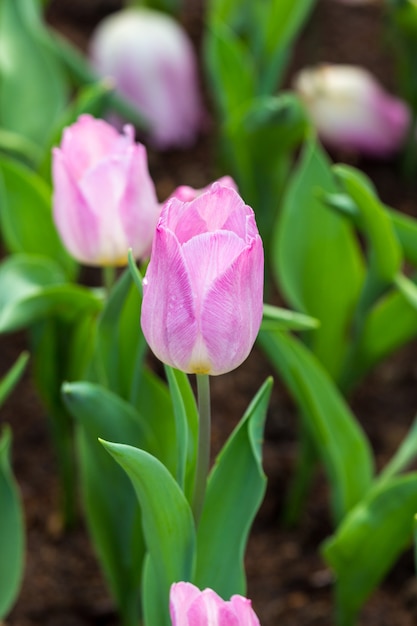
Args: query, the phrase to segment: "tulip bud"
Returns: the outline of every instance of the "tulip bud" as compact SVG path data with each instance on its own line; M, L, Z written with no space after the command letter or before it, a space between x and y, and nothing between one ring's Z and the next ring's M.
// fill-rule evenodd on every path
M122 265L127 263L127 255L130 247L136 259L148 256L151 248L153 236L160 211L154 186L148 171L146 150L143 145L134 143L134 132L132 126L125 126L123 134L119 134L112 126L102 120L95 119L89 115L82 115L75 123L64 130L60 147L53 150L53 181L54 185L53 208L54 221L61 238L68 251L80 262L89 265Z
M201 591L191 583L183 582L173 583L170 592L170 611L172 626L193 626L197 624L201 626L260 626L259 621L251 605L251 601L241 595L233 595L229 601L225 601L212 590L208 588Z
M169 197L169 199L174 197L183 202L188 202L194 199L209 189L211 185L209 185L201 189L195 189L189 186L185 185L181 185L175 189ZM237 191L239 191L235 182L231 177L226 175L222 177L216 181L222 186L229 187Z
M381 158L392 155L400 149L405 140L410 121L409 109L403 101L387 93L369 72L359 67L344 65L324 65L314 68L303 69L295 78L294 85L304 103L322 141L329 147Z
M197 80L197 63L192 45L185 32L173 18L161 12L143 8L130 8L111 15L101 22L93 34L90 44L90 54L93 64L100 76L111 76L121 93L142 111L151 123L149 139L153 146L159 149L165 149L173 147L185 148L193 144L196 139L203 117L201 100Z
M263 298L263 249L252 209L246 205L234 189L213 183L210 189L189 202L183 202L174 197L164 204L154 238L150 263L143 283L142 328L148 344L159 359L176 368L189 373L218 375L234 369L246 359L256 338L262 318Z

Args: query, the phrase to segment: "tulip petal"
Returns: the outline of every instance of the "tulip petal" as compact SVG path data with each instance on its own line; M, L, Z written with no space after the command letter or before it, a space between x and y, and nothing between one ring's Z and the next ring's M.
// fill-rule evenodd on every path
M203 232L214 232L222 229L231 230L245 240L245 222L242 218L242 211L253 213L251 209L245 205L238 193L230 187L224 187L218 183L213 183L208 191L202 194L188 204L186 210L178 211L177 204L173 204L170 208L170 216L169 227L174 230L181 244L191 237Z
M223 601L212 589L205 589L194 600L189 607L187 613L187 622L189 626L240 626L236 617L228 602Z
M113 153L115 149L120 143L120 135L113 127L102 120L94 118L87 114L82 114L75 123L65 129L62 137L61 147L66 156L68 165L75 180L79 180L89 168L105 157ZM129 138L124 137L124 144Z
M212 366L210 373L216 375L224 373L238 367L247 357L257 336L262 318L263 278L263 249L259 236L252 244L241 253L223 275L218 277L207 292L205 296L201 311L201 332L208 351L209 359Z
M242 596L238 595L233 595L230 600L230 603L238 619L239 626L260 626L260 623L252 607L252 604L250 600Z
M152 250L151 259L144 281L144 292L141 319L142 328L146 339L157 357L164 362L183 371L188 371L187 367L198 332L193 299L193 293L181 249L174 235L169 231L159 226L156 231Z
M172 584L170 592L170 617L171 615L172 626L183 626L184 622L184 617L186 614L190 605L196 597L200 595L201 593L198 587L188 582L179 582Z
M128 245L132 250L135 258L143 258L149 256L154 234L161 208L158 202L154 185L148 170L146 148L140 144L136 144L133 149L127 174L127 182L120 208L120 216ZM132 210L132 206L136 206L136 210Z
M68 171L66 157L60 149L56 148L53 152L53 167L54 189L53 210L56 227L65 245L72 255L82 262L90 263L95 250L95 245L98 235L98 226L94 215L85 201L76 184Z
M195 236L184 244L183 243L182 249L196 302L197 317L204 297L207 291L211 286L216 277L223 275L239 255L246 247L245 242L234 233L227 231L220 231L213 233L205 233Z
M181 185L174 190L168 199L170 199L174 197L183 202L189 202L193 200L200 195L208 191L213 183L205 187L200 189L196 189L191 187L187 185ZM222 186L230 187L236 191L238 191L237 185L233 179L230 176L226 175L215 181Z
M119 215L121 203L125 190L129 169L131 153L131 149L123 156L113 155L105 160L99 162L95 167L90 169L79 182L80 189L91 211L95 213L100 229L96 261L100 263L117 263L118 259L126 259L129 246Z

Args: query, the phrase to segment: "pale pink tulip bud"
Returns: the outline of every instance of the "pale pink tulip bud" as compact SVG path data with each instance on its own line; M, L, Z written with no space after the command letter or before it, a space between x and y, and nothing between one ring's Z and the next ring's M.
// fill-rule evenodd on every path
M190 202L182 202L174 197L164 204L155 234L150 261L143 284L142 328L149 346L160 360L187 373L223 374L239 366L247 357L256 338L262 318L263 298L263 249L252 209L246 205L234 189L215 183L209 189Z
M141 110L151 123L150 141L157 149L180 148L187 148L195 142L203 120L203 109L197 79L197 65L195 53L191 42L182 27L171 17L161 12L145 8L129 8L109 16L100 23L92 36L90 44L90 55L93 65L100 76L111 77L121 93Z
M134 142L134 132L132 126L125 126L123 134L119 134L109 123L83 114L75 123L64 130L60 147L53 150L53 215L57 229L64 244L72 256L82 263L97 266L126 264L128 251L131 247L135 259L149 256L154 232L160 212L154 185L148 171L146 148Z
M359 67L346 65L323 65L313 68L306 68L295 77L294 86L303 101L320 138L328 147L380 158L392 155L402 147L409 127L410 115L407 105L401 100L387 93L369 72Z
M172 584L170 592L170 611L172 626L218 626L261 626L251 604L251 600L239 595L233 595L229 601L225 601L212 590L208 588L201 591L191 583L182 582Z
M169 197L168 199L174 197L183 202L188 202L194 199L209 189L212 183L201 189L196 189L186 185L182 185L176 188ZM220 185L232 188L236 191L238 191L237 185L233 179L229 176L225 175L217 180Z

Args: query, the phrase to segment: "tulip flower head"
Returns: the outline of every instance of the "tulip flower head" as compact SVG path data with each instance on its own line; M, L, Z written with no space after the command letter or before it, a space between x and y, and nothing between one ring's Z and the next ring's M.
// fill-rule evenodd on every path
M202 591L192 584L185 582L173 583L170 592L170 611L172 626L260 626L259 621L251 605L251 601L241 595L233 595L229 601L222 600L214 591L208 588Z
M204 117L197 77L197 62L192 44L185 32L175 19L161 12L145 8L129 8L110 15L101 22L93 33L90 44L90 55L93 65L100 76L112 78L120 92L141 110L151 125L149 140L156 149L188 148L196 139Z
M164 204L155 234L150 261L144 281L141 323L146 340L157 357L164 362L187 373L218 375L234 369L246 359L254 343L261 323L263 308L263 249L252 209L246 205L234 189L214 182L209 189L188 203L173 197Z
M410 121L409 109L403 101L387 93L369 72L359 67L344 65L322 65L317 67L304 69L295 77L294 86L304 103L321 140L329 147L380 158L391 155L400 149L404 142Z
M126 264L128 251L130 247L136 259L149 256L153 237L160 210L154 186L148 171L146 150L143 145L134 143L134 132L132 126L125 126L123 134L119 134L109 123L83 114L75 123L64 130L60 147L53 150L53 182L54 186L53 207L54 220L62 241L70 253L81 263L100 266Z

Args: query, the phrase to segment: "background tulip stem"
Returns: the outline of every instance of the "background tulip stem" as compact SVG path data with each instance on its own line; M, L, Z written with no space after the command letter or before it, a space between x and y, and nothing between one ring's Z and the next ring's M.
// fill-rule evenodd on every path
M113 286L115 282L116 276L116 268L113 266L105 266L103 267L102 276L103 284L105 288L107 296L108 295L109 295Z
M197 390L199 418L198 453L197 459L193 501L193 512L196 525L198 522L202 511L204 500L210 459L211 423L210 390L209 376L205 374L196 374L197 384Z

